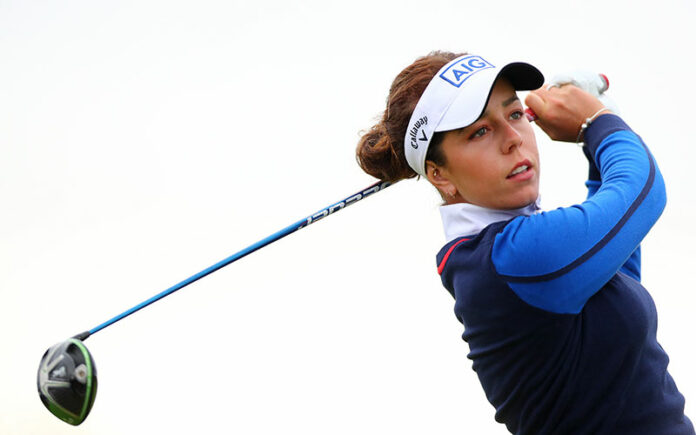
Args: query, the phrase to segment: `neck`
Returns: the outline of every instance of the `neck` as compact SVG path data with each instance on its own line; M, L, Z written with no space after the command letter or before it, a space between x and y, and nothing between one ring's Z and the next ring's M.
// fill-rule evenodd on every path
M446 238L448 242L458 237L465 236L472 236L477 234L486 227L495 222L506 221L514 218L518 216L528 216L537 213L541 211L539 198L533 203L521 208L509 210L491 209L467 203L460 203L446 204L440 208Z

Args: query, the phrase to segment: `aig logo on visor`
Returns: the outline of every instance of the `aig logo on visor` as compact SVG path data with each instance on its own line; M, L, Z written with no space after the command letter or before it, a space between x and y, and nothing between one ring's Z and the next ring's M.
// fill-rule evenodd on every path
M459 87L470 77L476 73L485 69L494 68L494 66L479 56L468 56L453 64L440 74L440 77L454 86Z

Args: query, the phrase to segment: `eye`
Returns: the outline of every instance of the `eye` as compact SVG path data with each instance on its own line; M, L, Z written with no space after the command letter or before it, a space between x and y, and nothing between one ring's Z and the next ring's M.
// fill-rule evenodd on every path
M523 116L523 115L522 111L515 111L509 116L514 120L518 120L522 118Z
M482 127L475 131L474 131L470 137L470 139L481 137L488 132L488 127Z

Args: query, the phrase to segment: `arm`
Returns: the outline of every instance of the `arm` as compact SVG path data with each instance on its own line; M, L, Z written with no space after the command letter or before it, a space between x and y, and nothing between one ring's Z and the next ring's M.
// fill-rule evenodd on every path
M527 217L515 218L496 238L492 252L492 259L498 273L519 297L531 305L549 311L561 313L578 313L587 300L605 284L629 259L661 213L665 204L665 192L662 177L649 151L641 141L620 118L607 114L599 117L585 132L585 145L601 176L601 184L594 195L581 204Z
M601 186L601 175L594 161L594 158L591 154L588 147L583 147L583 151L589 163L589 172L588 179L585 184L588 190L587 199L591 199ZM620 271L628 275L638 281L641 279L641 249L639 245L633 252L627 261L621 266Z

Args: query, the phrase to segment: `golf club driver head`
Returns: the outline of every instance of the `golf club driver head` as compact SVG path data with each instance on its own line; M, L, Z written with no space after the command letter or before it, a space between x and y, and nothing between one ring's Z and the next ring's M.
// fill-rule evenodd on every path
M95 400L97 388L97 378L96 367L90 353L82 341L76 338L70 338L49 348L42 357L37 376L37 385L39 394L43 403L50 412L63 421L76 426L82 423L88 415Z

